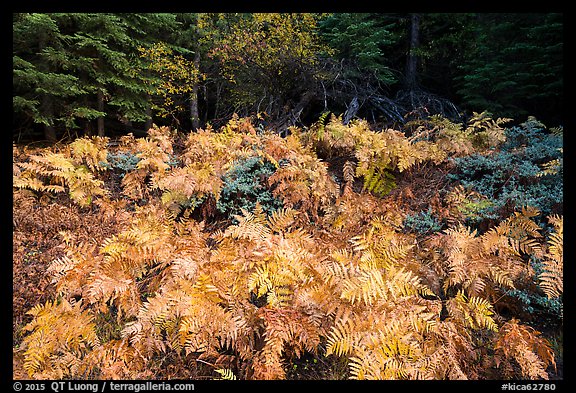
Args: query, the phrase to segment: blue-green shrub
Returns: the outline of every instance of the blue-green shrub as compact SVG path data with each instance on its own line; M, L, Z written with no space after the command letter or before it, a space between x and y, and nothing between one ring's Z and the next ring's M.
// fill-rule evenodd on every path
M123 172L125 172L120 175L123 176L127 172L134 170L140 160L137 156L133 154L128 152L124 153L116 153L108 152L107 157L107 161L110 167L114 169L118 169Z
M552 213L561 213L563 200L562 136L545 131L541 124L536 121L528 121L520 126L506 129L506 141L501 147L499 151L493 151L490 155L477 154L454 159L458 172L449 176L458 181L465 187L469 188L489 198L494 204L491 212L499 210L506 206L515 209L528 205L538 208L544 217ZM559 160L559 164L555 173L543 173L544 165L553 160Z
M408 215L404 218L403 222L403 226L405 231L414 232L424 235L432 234L432 233L440 231L443 227L443 224L436 219L433 215L431 206L427 211L421 211L417 213Z
M549 299L544 293L530 289L514 289L507 291L507 295L519 301L524 311L530 314L539 313L545 313L556 318L561 319L563 318L563 301L562 297ZM543 271L543 265L540 259L532 255L529 262L534 270L534 274L532 277L532 287L535 288L539 286L539 280L538 278Z
M235 215L241 214L241 208L251 212L254 210L257 202L259 202L264 212L269 214L283 207L282 201L273 196L272 191L268 185L268 178L275 172L276 168L273 163L261 157L255 156L239 160L234 165L222 178L224 184L221 190L220 197L216 205L217 209L231 218Z

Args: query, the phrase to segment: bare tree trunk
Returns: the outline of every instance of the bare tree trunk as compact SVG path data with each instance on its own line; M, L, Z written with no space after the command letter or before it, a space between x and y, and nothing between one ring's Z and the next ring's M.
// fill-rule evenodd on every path
M219 113L219 106L221 93L222 87L222 83L218 83L216 87L216 101L214 105L215 106L214 113L214 118L217 118Z
M54 114L53 102L53 98L46 93L43 93L41 100L41 112L44 117L49 121L47 122L52 122ZM52 124L44 124L44 136L47 141L54 144L57 140L56 135L56 130ZM47 38L45 34L41 34L39 38L39 50L41 53L46 46L46 42ZM40 70L48 72L47 66L43 61Z
M420 14L411 14L410 17L411 18L410 25L410 45L407 59L405 80L406 88L413 91L417 86L417 68L419 57L417 53L420 43L419 35L420 25Z
M190 99L190 113L192 129L196 130L200 127L198 102L199 84L200 83L196 82L193 87ZM200 52L198 47L196 50L194 57L193 63L196 70L199 70L200 64Z
M92 124L91 120L86 120L85 124L85 128L84 135L88 137L90 137L93 135Z
M355 96L348 107L343 116L343 124L348 124L356 115L360 108L360 103L359 105L358 97Z
M152 112L152 107L151 109L152 103L152 99L150 95L148 93L147 98L148 103L146 109L146 117L145 128L146 132L151 129L153 125Z
M99 116L97 119L97 132L98 136L103 137L105 136L104 121L104 116ZM102 91L98 89L97 96L97 110L101 112L105 111L104 110L104 95Z
M42 98L42 111L43 115L51 120L53 116L53 99L46 94L44 94ZM55 127L51 125L45 124L44 127L44 136L47 141L54 144L57 140Z

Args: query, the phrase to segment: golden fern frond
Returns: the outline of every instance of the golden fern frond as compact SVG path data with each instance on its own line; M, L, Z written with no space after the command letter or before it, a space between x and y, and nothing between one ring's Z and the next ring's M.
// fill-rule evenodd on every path
M463 291L459 291L455 297L447 301L446 306L451 317L463 324L473 329L486 329L494 331L498 331L498 327L492 316L494 314L492 305L486 300L480 297L473 296L469 297L466 296Z
M133 170L133 171L126 173L124 177L122 178L121 183L123 190L123 194L132 199L142 199L146 192L146 185L144 181L147 175L146 171L142 170Z
M553 175L557 174L562 170L563 166L563 158L561 157L562 158L555 159L548 161L543 164L542 165L542 170L536 174L536 177L542 177L548 175ZM563 154L563 148L559 148L560 153Z
M382 171L378 167L370 166L365 170L361 170L359 165L356 171L356 175L364 177L363 189L373 193L378 196L383 196L388 194L396 185L394 176L385 167Z
M173 149L172 142L175 132L168 127L164 126L159 127L153 124L153 127L148 130L147 133L149 139L157 144L160 150L168 154L173 154Z
M192 288L190 295L194 296L196 295L206 301L216 304L220 303L222 300L219 294L219 290L213 283L212 277L205 273L200 273L197 278Z
M241 209L243 215L235 215L234 218L238 221L238 225L232 225L227 228L223 235L225 237L230 237L238 239L244 239L256 241L262 241L266 239L271 235L271 231L267 224L267 221L260 204L257 202L254 213L248 211L244 209Z
M90 303L95 303L99 305L101 310L107 311L107 304L114 304L118 310L118 319L127 315L132 316L136 314L140 305L139 296L139 292L133 279L122 272L118 272L115 276L111 277L102 272L97 271L90 280L85 291L86 297Z
M280 355L276 351L272 351L267 349L259 352L254 356L251 362L252 370L252 378L259 380L280 380L285 379L286 373L282 365L282 360Z
M96 244L87 243L73 244L71 242L66 245L66 255L52 261L48 267L46 272L51 278L51 283L56 284L56 293L64 298L69 299L82 294L89 279L89 275L93 270L95 266L99 264L101 260L95 253Z
M350 365L351 377L355 379L412 379L421 374L421 368L426 365L426 355L423 349L423 343L410 330L412 318L399 317L372 321L373 325L369 332L365 332L361 335L365 338L361 344L354 348L353 356L350 356ZM412 312L419 313L418 310L404 310L413 316ZM431 323L428 329L432 329Z
M350 375L351 379L362 380L381 380L385 379L381 373L381 369L377 366L374 365L378 364L372 351L371 351L360 348L356 350L359 356L350 356Z
M198 352L204 352L209 349L207 339L203 330L202 321L194 316L187 316L180 321L178 329L178 336L182 347L186 348L187 353Z
M211 163L191 163L182 168L174 168L156 180L156 184L163 192L161 199L164 206L167 207L172 217L176 217L183 210L189 213L206 200L207 197L212 197L216 202L220 196L220 192L223 182L219 174Z
M69 194L72 200L82 206L89 206L92 202L94 196L108 196L109 192L103 188L104 182L98 179L95 179L92 173L88 171L85 167L81 166L67 176L66 180L69 187Z
M352 186L354 181L356 169L356 164L352 161L346 161L343 167L343 176L344 186L343 193L346 194L352 192Z
M106 196L109 192L103 188L103 181L96 179L86 166L82 164L77 165L68 157L61 153L45 152L41 155L36 155L30 156L31 162L18 164L26 171L15 177L15 182L14 186L18 188L29 188L38 191L61 192L64 190L63 186L67 186L69 190L69 194L72 200L81 206L89 206L92 202L93 196ZM48 184L45 185L29 174L39 175L48 179Z
M43 176L61 178L63 177L64 173L76 171L76 165L67 157L61 153L55 153L47 150L39 155L30 155L30 162L19 163L19 166L26 170Z
M219 380L235 380L237 379L235 374L234 374L233 370L229 369L230 368L226 368L224 369L215 369L214 371L221 375L219 376L221 377L215 379Z
M304 312L293 308L261 308L258 312L264 321L265 330L264 335L265 347L263 350L271 351L289 357L300 357L304 351L315 353L320 342L322 330L316 320Z
M145 170L151 173L155 173L161 177L170 167L167 163L170 158L167 152L162 149L155 140L148 138L140 138L136 140L138 153L136 155L139 159L139 160L135 168Z
M183 256L181 257L177 257L172 260L170 268L173 275L176 277L192 281L195 281L195 279L199 270L200 263L191 257L187 256Z
M106 169L107 159L107 145L110 139L106 137L94 136L96 137L89 138L85 137L77 139L69 145L72 157L78 165L86 164L92 171L100 171Z
M327 206L337 197L339 189L336 183L328 173L327 164L318 159L314 155L297 152L287 165L281 165L268 179L269 186L274 188L272 191L274 196L282 200L285 207L293 208L296 206L301 206L298 210L311 213L314 217L318 217L319 210Z
M19 189L29 189L35 191L45 191L57 193L65 191L65 189L63 186L51 184L52 185L45 185L39 178L35 177L29 172L25 172L18 175L13 176L13 187Z
M82 372L87 375L90 371L99 370L98 377L104 379L137 379L145 374L146 370L146 360L143 355L136 350L133 346L130 346L128 340L122 339L113 339L96 348L88 355L86 364L84 364Z
M548 247L543 262L543 271L539 276L540 286L548 298L555 298L561 296L563 292L563 216L551 215L548 219L555 229L550 235L547 243Z
M510 274L507 270L503 270L496 266L490 266L489 271L489 276L492 281L503 287L514 289L515 288L513 280L510 278Z
M60 375L69 378L77 377L76 371L86 352L100 344L96 331L93 317L88 311L82 310L81 301L71 305L64 299L48 301L43 305L37 305L28 312L34 319L24 327L24 331L31 332L21 341L25 357L24 368L32 378L36 375L42 375L55 377ZM72 362L64 361L71 358Z
M61 278L65 277L67 273L75 268L80 261L71 258L67 256L62 257L57 259L53 261L47 269L47 273L52 276L52 283L58 284Z
M505 129L500 126L510 121L513 119L505 118L492 119L492 114L486 111L480 113L474 112L472 118L468 121L468 125L466 131L471 134L473 142L480 148L498 146L506 140Z
M541 229L539 225L531 219L540 215L540 211L536 207L530 206L523 206L520 212L514 212L513 216L506 219L502 225L503 226L503 233L515 238L520 238L526 236L537 237L541 237L540 231Z
M327 356L333 353L337 356L341 356L348 355L358 348L358 345L360 338L356 332L358 331L355 321L352 319L348 319L343 322L337 321L332 328L327 340L326 355Z
M553 127L549 128L549 131L554 135L559 136L563 136L564 132L563 131L563 126L559 126L557 127Z
M395 298L402 296L410 296L419 295L437 298L436 294L425 285L422 283L420 278L410 271L406 271L402 268L398 269L392 269L387 273L388 277L388 287L391 295Z
M496 227L492 228L483 235L481 240L486 251L495 254L495 253L513 255L519 256L523 254L539 256L542 252L539 240L542 237L540 233L540 227L532 218L540 214L537 209L529 207L524 207L521 212L514 212L514 215L499 223Z
M438 313L432 312L428 312L424 309L422 312L414 313L410 314L409 318L411 329L415 332L423 335L427 335L435 331L438 324Z
M361 271L351 279L344 282L340 298L347 300L353 305L359 301L363 301L365 305L371 305L380 300L386 300L388 297L388 289L385 282L385 278L381 271L376 269Z
M268 218L268 225L271 230L278 233L286 231L295 221L295 217L298 215L298 211L293 209L287 208L282 209L273 211Z
M350 280L359 270L356 268L355 257L353 253L345 249L333 251L331 254L331 259L326 260L321 266L321 277L327 285L336 285L340 286L343 282Z

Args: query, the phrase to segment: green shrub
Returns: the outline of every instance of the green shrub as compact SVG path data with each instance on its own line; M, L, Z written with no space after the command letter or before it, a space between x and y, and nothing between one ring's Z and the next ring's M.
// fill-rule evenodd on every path
M486 218L491 214L501 212L506 215L510 209L516 209L526 206L533 206L540 210L543 218L553 213L562 215L563 193L563 143L561 134L546 131L541 123L532 119L516 127L506 129L506 142L502 145L500 150L487 155L483 154L475 154L468 156L454 159L458 169L457 173L450 175L453 179L459 181L465 188L473 190L487 197L493 204L490 209L486 209Z
M245 159L239 160L234 165L222 178L224 185L221 190L220 197L216 205L219 212L227 214L229 218L241 214L241 210L253 211L258 201L265 213L269 214L283 207L282 201L272 195L272 191L268 185L268 178L275 172L276 168L273 163L261 157L254 156Z
M428 211L421 211L414 214L410 214L405 217L403 221L403 226L405 231L416 232L420 234L425 235L431 234L439 231L443 228L443 224L436 219L433 215L432 209L433 208L429 207Z

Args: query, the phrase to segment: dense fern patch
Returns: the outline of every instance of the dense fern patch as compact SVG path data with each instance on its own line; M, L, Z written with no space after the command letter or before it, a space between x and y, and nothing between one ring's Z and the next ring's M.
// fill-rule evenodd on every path
M408 379L547 379L559 372L558 329L562 325L563 219L561 212L532 195L522 205L503 205L503 189L520 183L533 188L557 186L554 179L562 170L562 150L557 139L540 138L550 153L537 162L530 159L539 155L529 142L518 146L519 137L539 137L537 132L502 129L505 119L492 120L486 113L475 115L468 125L457 125L438 117L419 124L409 137L399 130L372 130L365 121L353 121L345 125L335 116L306 130L293 128L287 137L254 128L248 119L233 118L225 127L181 135L165 127L151 129L145 139L128 135L113 143L106 138L83 138L65 146L37 149L14 146L14 250L15 266L14 377L38 379L132 379L155 378L269 379L299 378ZM516 164L537 166L504 185L472 171L471 162L503 161L504 154L513 155ZM45 294L22 301L23 287L33 285L22 271L31 263L46 264ZM51 228L50 237L33 238L48 225L47 216L68 224ZM554 322L555 330L539 331L539 317ZM443 186L410 187L410 178ZM555 193L554 204L562 204L562 194ZM337 157L342 165L328 166Z

